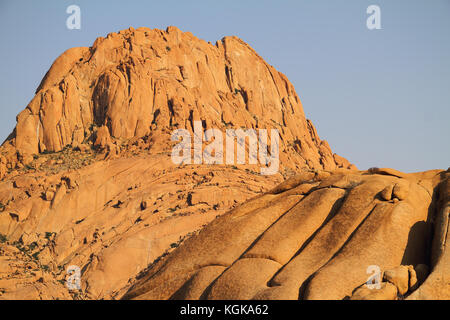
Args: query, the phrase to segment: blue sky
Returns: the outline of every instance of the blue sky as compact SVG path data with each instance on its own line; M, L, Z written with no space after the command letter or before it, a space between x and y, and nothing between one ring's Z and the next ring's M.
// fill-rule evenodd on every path
M408 172L450 167L450 0L370 0L318 0L274 1L254 0L202 1L198 0L182 1L68 1L0 0L0 30L2 43L0 53L0 140L4 140L14 127L16 114L24 109L31 99L40 81L56 57L70 47L91 45L97 37L133 26L165 29L168 25L174 25L205 40L214 42L227 35L236 35L248 43L269 63L288 76L301 98L307 118L313 121L322 139L326 139L334 151L347 158L361 169L372 167L391 167ZM66 25L66 8L73 3L81 7L81 30L67 30ZM381 8L381 30L368 30L366 26L366 8L374 3Z

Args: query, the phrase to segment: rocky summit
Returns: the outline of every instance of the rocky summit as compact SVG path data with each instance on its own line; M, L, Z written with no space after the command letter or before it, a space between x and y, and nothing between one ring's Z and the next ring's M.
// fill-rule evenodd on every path
M26 108L17 117L17 126L2 148L2 153L6 153L2 159L3 166L7 169L28 165L35 155L51 152L59 152L66 147L76 147L91 142L107 149L112 154L119 153L124 143L145 144L152 154L169 150L170 134L174 129L183 128L193 131L195 121L201 121L203 128L245 128L278 129L280 134L280 161L285 169L316 168L333 169L339 167L350 168L351 164L345 159L333 153L327 142L320 139L312 123L305 118L300 100L293 86L285 76L266 63L249 45L235 37L227 37L213 45L196 38L188 32L184 33L174 27L170 27L165 31L143 28L126 30L110 34L105 38L98 38L91 48L72 48L57 58L37 89L35 96Z
M34 98L18 116L16 127L0 148L0 299L450 299L450 255L448 247L450 195L449 169L407 174L391 169L373 169L360 171L346 159L334 153L305 116L300 99L288 79L268 64L247 44L236 37L226 37L212 45L174 27L165 29L132 28L98 38L91 47L71 48L56 59L37 89ZM250 155L235 163L173 162L173 149L179 142L172 135L180 129L195 140L211 142L206 132L278 130L279 168L274 174L262 175L258 164L251 160L250 153L254 145L249 137L241 142ZM366 284L371 274L368 270L374 270L374 289ZM275 145L272 137L262 144ZM199 151L189 143L187 150Z

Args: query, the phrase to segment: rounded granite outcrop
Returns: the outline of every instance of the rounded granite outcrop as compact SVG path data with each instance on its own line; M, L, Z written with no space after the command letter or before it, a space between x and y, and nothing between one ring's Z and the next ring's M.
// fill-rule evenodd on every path
M414 174L405 174L387 169L376 169L369 172L339 171L301 174L286 181L271 191L252 200L222 216L206 227L197 235L189 239L167 257L151 266L147 274L136 282L123 298L129 299L367 299L429 298L434 299L450 299L447 232L448 228L449 172L436 170ZM382 273L379 289L369 289L365 284L371 276L367 272L368 266L378 266ZM393 190L389 198L386 190Z

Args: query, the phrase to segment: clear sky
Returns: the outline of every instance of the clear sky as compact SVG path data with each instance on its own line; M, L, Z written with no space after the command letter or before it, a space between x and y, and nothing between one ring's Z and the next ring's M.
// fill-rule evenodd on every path
M61 0L47 1L0 0L0 71L0 141L4 140L14 127L16 115L28 104L41 80L56 57L70 47L91 45L97 37L133 26L165 29L168 25L174 25L207 41L214 42L227 35L236 35L248 43L269 63L288 76L301 98L307 118L313 121L321 138L327 140L335 152L347 158L361 169L372 167L391 167L408 172L450 167L450 0L314 0L272 1L256 0L198 1L123 1ZM74 3L81 8L81 30L69 30L66 26L66 8ZM369 30L366 26L367 6L377 4L381 9L381 30Z

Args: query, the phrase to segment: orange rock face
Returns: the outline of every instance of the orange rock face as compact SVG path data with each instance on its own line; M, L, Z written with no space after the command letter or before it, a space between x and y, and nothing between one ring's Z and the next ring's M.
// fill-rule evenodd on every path
M332 152L327 142L320 139L312 123L305 118L300 100L289 80L258 56L251 47L236 37L227 37L213 45L170 26L166 31L132 28L97 39L91 48L71 48L56 60L42 81L29 105L18 115L16 128L0 149L0 299L119 299L123 298L174 299L342 299L388 299L406 296L411 299L433 298L448 299L448 172L441 171L407 174L391 169L376 169L360 172L344 158ZM224 132L228 129L277 129L279 133L279 170L272 175L261 175L257 164L175 164L172 158L174 129L185 129L194 138L196 123L204 130L215 129ZM368 276L365 267L377 264L384 273L379 291L367 291L362 285ZM69 270L80 271L79 287L69 287L74 275ZM250 141L244 141L245 146L250 149Z
M19 175L0 183L0 251L17 250L17 254L7 256L4 260L5 268L0 271L0 299L38 299L42 297L109 299L120 296L123 288L152 262L176 247L181 241L233 207L258 194L271 188L282 177L265 177L249 170L220 166L175 166L167 154L151 155L146 154L102 160L104 155L100 154L101 158L88 165L75 169L63 169L77 163L78 159L67 158L46 160L55 163L49 166L45 163L37 171ZM84 270L82 276L82 293L74 292L70 295L65 285L68 267L75 265ZM32 263L32 269L18 268L18 274L12 275L17 265L27 265ZM42 285L30 291L35 281L43 277ZM91 155L72 151L84 159ZM50 171L56 167L61 168L59 172ZM48 157L57 156L49 153Z
M2 250L18 249L19 254L9 255L4 264L7 271L17 264L34 263L32 270L25 268L13 276L8 273L0 274L0 299L18 298L37 299L42 297L119 298L127 284L151 263L177 246L181 241L233 207L273 187L296 169L351 167L349 162L333 153L326 142L320 140L313 125L305 119L300 100L286 77L270 66L239 38L227 37L213 45L170 26L166 31L132 28L97 39L91 48L71 48L57 58L37 89L36 94L25 110L18 115L16 128L0 149L0 234L3 240ZM269 177L260 176L256 165L175 165L170 157L172 147L171 135L175 129L186 129L192 134L197 120L203 129L278 129L280 137L280 171ZM69 266L77 266L83 270L80 292L68 292L65 283ZM36 274L35 268L44 274L37 279L43 284L32 291L28 290L36 280L29 274Z

